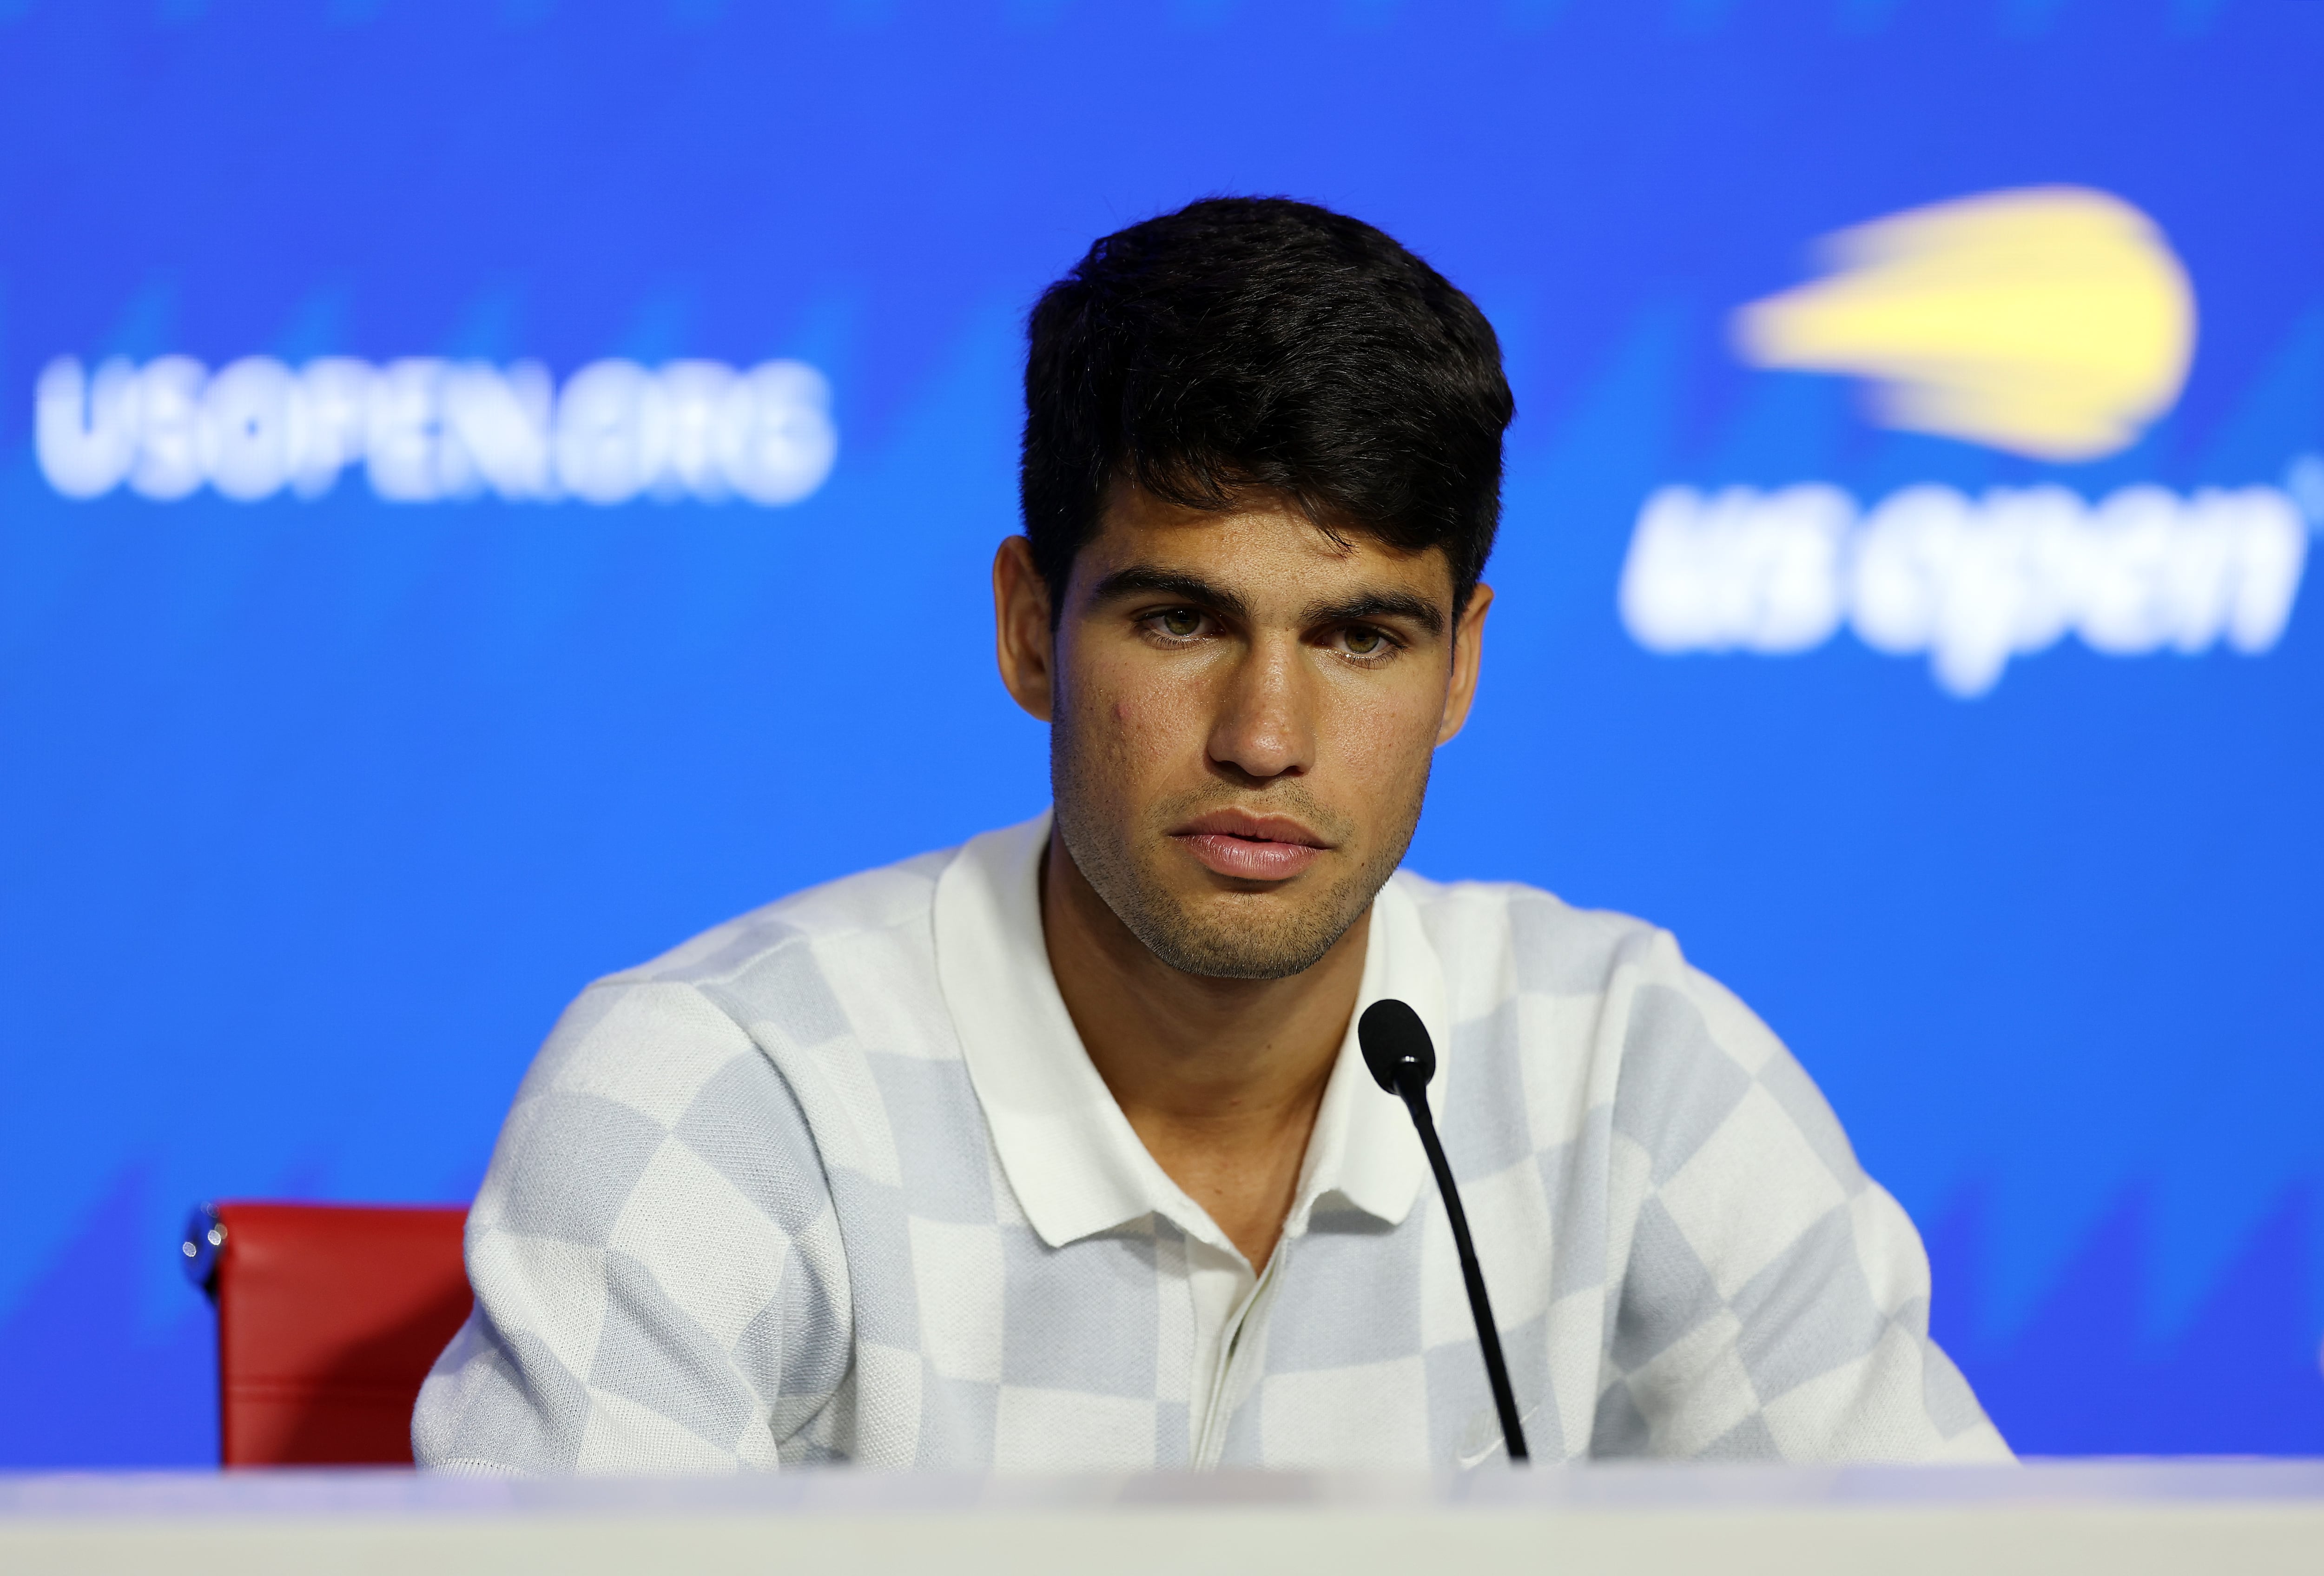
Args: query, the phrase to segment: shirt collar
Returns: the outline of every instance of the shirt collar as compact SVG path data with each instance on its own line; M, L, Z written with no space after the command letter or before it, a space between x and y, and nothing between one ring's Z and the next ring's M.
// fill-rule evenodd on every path
M975 837L959 850L936 883L933 917L938 979L1005 1174L1036 1232L1052 1248L1158 1212L1199 1240L1231 1252L1231 1244L1203 1209L1167 1176L1137 1137L1088 1057L1055 984L1042 935L1038 880L1051 820L1046 813L1031 822ZM1406 1218L1426 1171L1425 1158L1398 1100L1380 1091L1362 1063L1351 1019L1323 1100L1285 1232L1300 1235L1318 1204L1334 1194L1359 1211L1393 1225ZM1382 996L1402 997L1419 1013L1437 1047L1441 1074L1430 1090L1431 1105L1441 1109L1443 1063L1450 1045L1442 967L1409 895L1392 878L1375 899L1356 1014Z

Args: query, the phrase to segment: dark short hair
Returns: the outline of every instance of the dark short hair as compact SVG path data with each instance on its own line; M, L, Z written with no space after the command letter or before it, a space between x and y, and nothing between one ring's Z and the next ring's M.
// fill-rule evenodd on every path
M1109 490L1118 478L1182 507L1224 512L1257 492L1286 495L1324 531L1360 531L1402 551L1442 548L1449 559L1458 611L1477 585L1498 529L1503 433L1514 411L1493 329L1475 305L1425 263L1374 226L1314 205L1277 198L1213 198L1100 238L1070 272L1045 291L1029 317L1019 499L1034 558L1059 613L1075 555L1096 531Z

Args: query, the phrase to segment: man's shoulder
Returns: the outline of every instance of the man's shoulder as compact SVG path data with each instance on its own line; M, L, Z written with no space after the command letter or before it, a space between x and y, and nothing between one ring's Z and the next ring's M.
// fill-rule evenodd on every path
M1542 889L1519 882L1474 880L1438 881L1405 870L1394 877L1397 886L1412 900L1445 971L1447 984L1457 1000L1484 991L1567 996L1602 994L1625 969L1655 972L1684 968L1673 937L1649 922L1618 912L1579 908Z
M1733 992L1686 959L1671 932L1625 914L1576 908L1539 889L1515 882L1440 882L1400 873L1397 882L1416 904L1440 963L1454 1022L1493 1026L1472 1044L1499 1046L1532 1066L1566 1065L1577 1092L1591 1101L1612 1097L1618 1080L1616 1127L1659 1155L1696 1142L1759 1084L1838 1176L1855 1176L1853 1157L1812 1083L1771 1029Z
M699 1095L724 1089L733 1097L763 1100L778 1063L795 1051L823 1054L825 1047L897 1035L936 1035L943 1010L934 967L930 915L936 882L956 851L940 851L807 889L706 930L653 960L592 982L567 1009L528 1074L528 1092L585 1087L666 1115Z
M930 916L937 880L958 851L946 848L803 889L704 931L652 960L594 981L568 1008L533 1073L567 1072L568 1063L649 1063L669 1068L687 1059L680 1046L729 1055L817 1046L905 1010L922 1024L936 1016L936 973Z
M927 853L896 863L845 876L798 891L707 929L651 960L600 979L597 987L653 984L712 986L740 982L779 954L822 950L842 952L854 945L900 947L908 951L926 941L937 880L959 851L955 848Z

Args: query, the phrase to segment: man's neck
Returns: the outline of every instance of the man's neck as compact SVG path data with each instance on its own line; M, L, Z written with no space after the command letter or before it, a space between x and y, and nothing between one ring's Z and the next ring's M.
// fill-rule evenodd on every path
M1270 1257L1291 1204L1314 1120L1360 986L1370 917L1369 909L1318 963L1296 976L1267 981L1207 978L1172 969L1139 941L1088 882L1053 832L1041 878L1047 953L1062 998L1089 1055L1138 1136L1167 1174L1206 1211L1256 1268Z

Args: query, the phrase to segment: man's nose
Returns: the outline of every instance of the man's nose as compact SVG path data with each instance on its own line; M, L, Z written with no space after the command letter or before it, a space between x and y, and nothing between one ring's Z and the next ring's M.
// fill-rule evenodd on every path
M1296 641L1257 641L1230 670L1217 704L1207 750L1213 762L1250 779L1262 780L1303 773L1312 765L1314 742L1313 685Z

